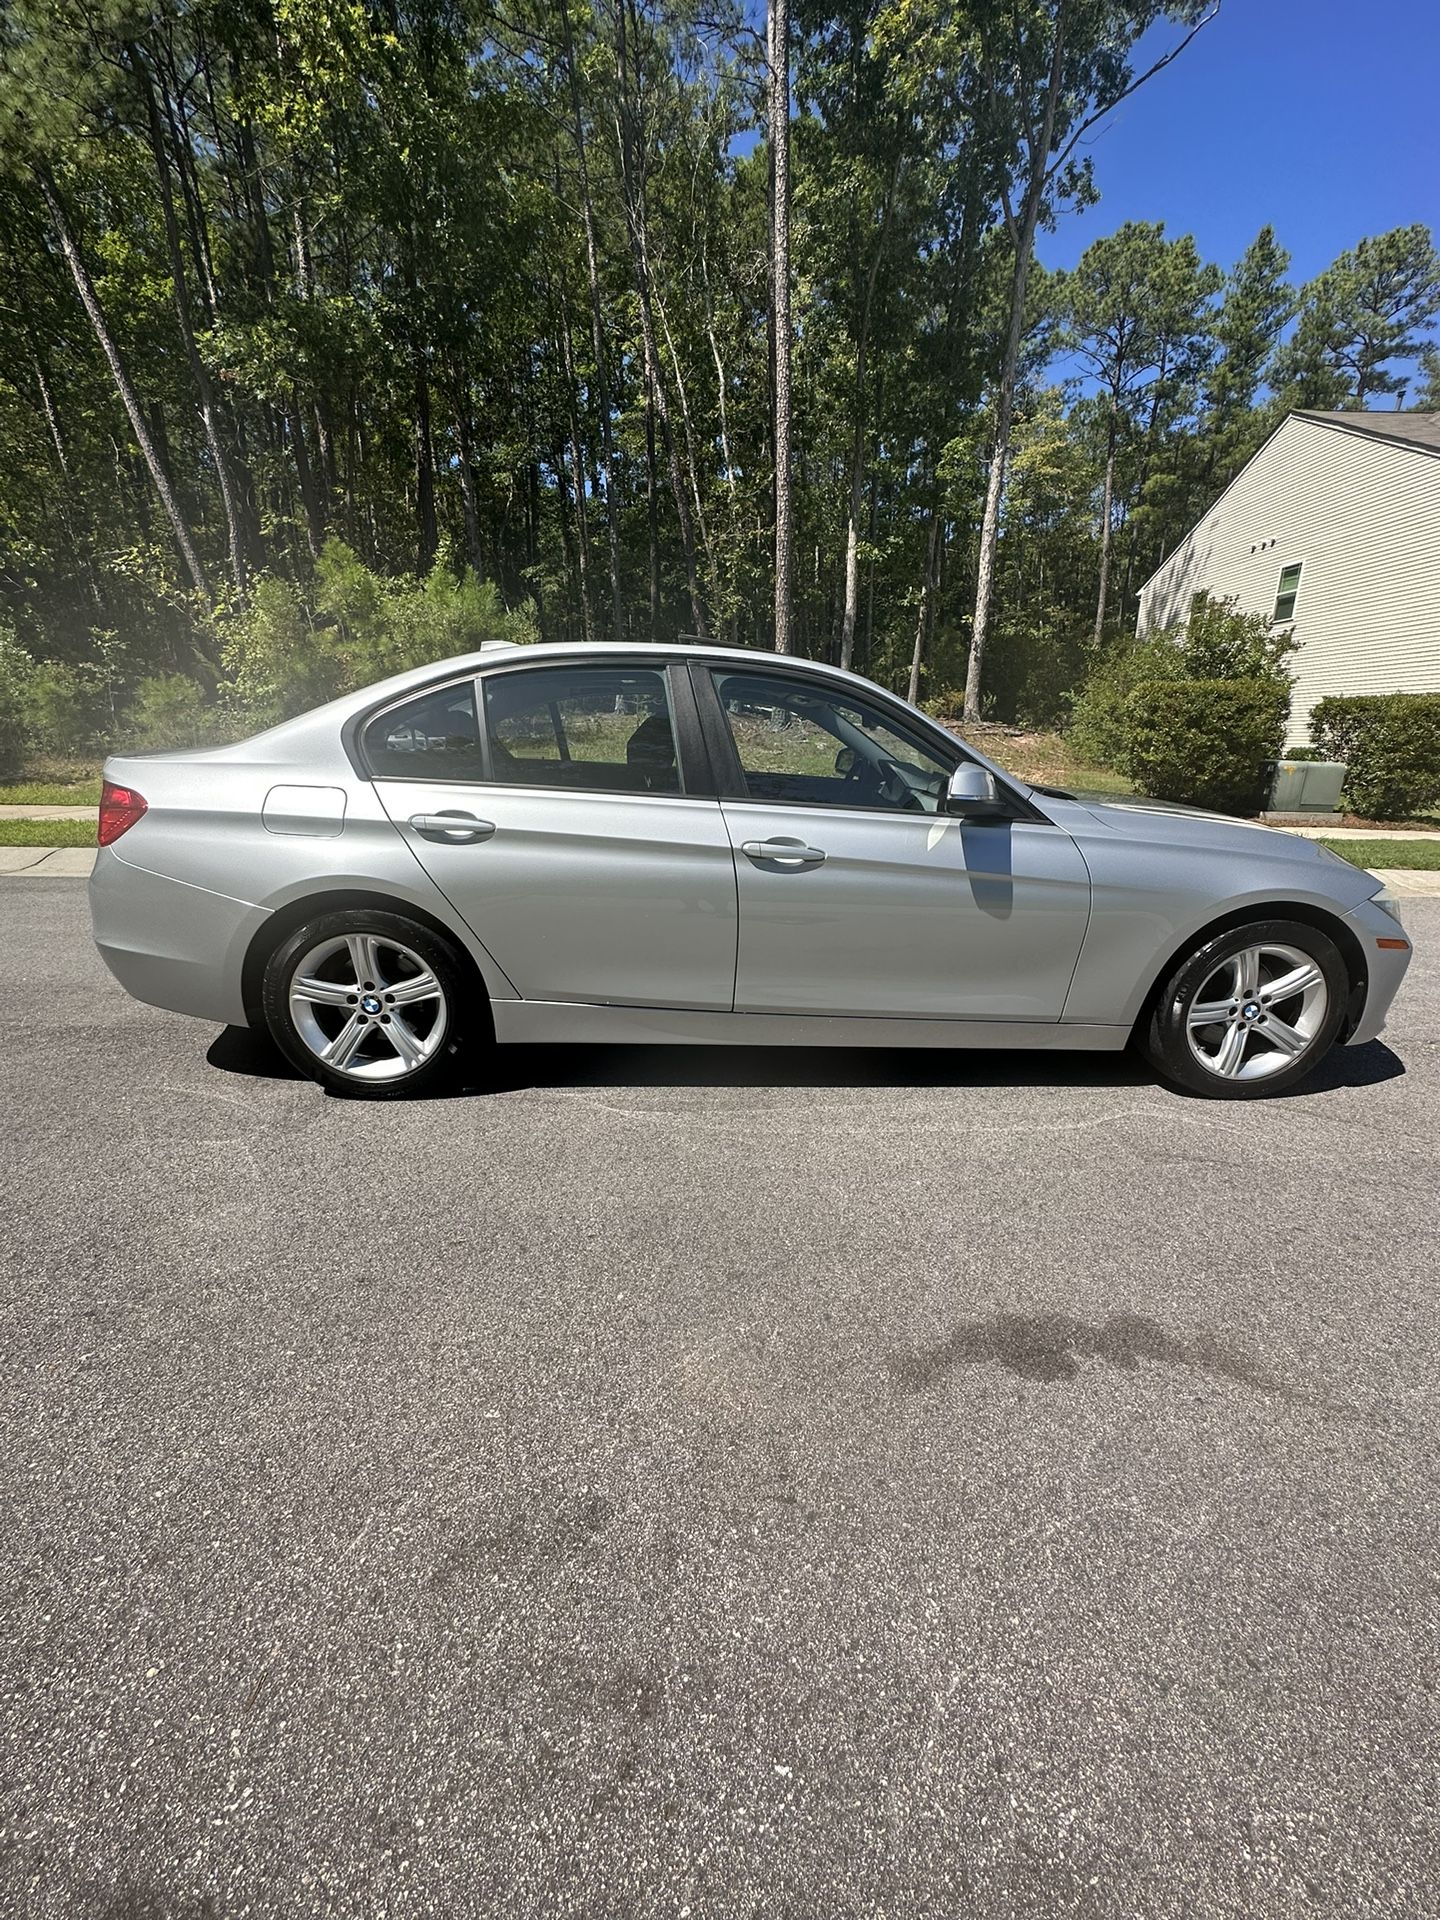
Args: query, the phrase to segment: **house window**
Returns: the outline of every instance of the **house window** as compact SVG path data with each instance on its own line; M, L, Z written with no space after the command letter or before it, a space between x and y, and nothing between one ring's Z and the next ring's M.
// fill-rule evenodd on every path
M1272 621L1278 623L1287 623L1293 620L1301 576L1303 562L1285 567L1280 573Z

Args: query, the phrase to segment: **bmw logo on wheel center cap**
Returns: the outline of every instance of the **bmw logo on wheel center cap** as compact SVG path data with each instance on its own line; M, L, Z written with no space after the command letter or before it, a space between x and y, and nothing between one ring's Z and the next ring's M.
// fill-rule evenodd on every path
M1246 1002L1242 1009L1242 1016L1249 1021L1254 1021L1260 1016L1262 1009L1256 1001Z
M380 1014L383 1009L382 1001L374 994L366 994L360 1001L361 1010L367 1015L374 1016Z

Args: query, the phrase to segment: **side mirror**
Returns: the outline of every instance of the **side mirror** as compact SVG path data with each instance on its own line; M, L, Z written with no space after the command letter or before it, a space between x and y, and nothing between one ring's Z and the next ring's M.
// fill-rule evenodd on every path
M971 818L1004 817L1008 812L998 784L988 769L968 761L961 764L951 776L946 791L943 810L947 813Z

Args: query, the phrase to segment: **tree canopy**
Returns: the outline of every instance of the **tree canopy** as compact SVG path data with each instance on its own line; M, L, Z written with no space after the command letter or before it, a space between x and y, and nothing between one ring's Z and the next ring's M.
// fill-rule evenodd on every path
M104 714L140 697L155 724L190 698L293 703L337 673L504 625L548 638L651 640L690 632L767 648L775 642L777 522L785 527L787 644L933 698L964 685L978 610L986 626L982 700L997 715L1054 719L1108 637L1133 625L1137 586L1290 405L1365 406L1435 381L1440 260L1424 227L1362 239L1302 289L1268 225L1239 261L1212 263L1158 223L1100 233L1072 274L1031 268L1036 234L1099 194L1082 135L1136 84L1168 84L1134 59L1147 29L1168 31L1160 69L1206 21L1203 5L1151 0L860 0L842 7L792 0L782 38L729 0L131 0L10 0L0 24L0 608L8 659L78 676Z

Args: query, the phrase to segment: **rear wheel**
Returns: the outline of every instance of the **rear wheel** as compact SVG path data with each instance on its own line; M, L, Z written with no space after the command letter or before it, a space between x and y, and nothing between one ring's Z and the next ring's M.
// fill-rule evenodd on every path
M374 1098L437 1092L454 1077L476 990L454 947L434 930L401 914L355 909L320 915L295 930L277 947L265 970L261 1004L274 1041L297 1068L336 1092Z
M1278 1094L1307 1076L1331 1048L1342 1022L1349 990L1348 972L1338 948L1324 933L1305 923L1277 920L1246 924L1209 940L1175 965L1158 999L1143 1039L1145 1053L1158 1072L1172 1083L1205 1097L1243 1099Z

